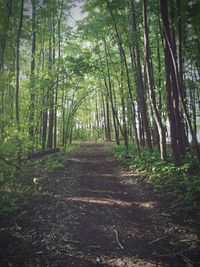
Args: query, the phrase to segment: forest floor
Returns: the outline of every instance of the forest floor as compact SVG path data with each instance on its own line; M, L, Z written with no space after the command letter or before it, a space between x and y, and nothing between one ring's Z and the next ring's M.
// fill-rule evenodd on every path
M88 143L80 145L79 151L74 152L71 156L69 164L65 169L58 170L43 178L40 190L40 194L26 204L23 211L2 217L0 223L0 267L64 267L79 266L83 267L98 266L129 267L133 266L156 267L162 267L173 266L186 267L200 266L199 239L197 231L184 224L179 216L168 208L168 204L164 198L154 193L151 187L144 179L126 169L120 162L107 153L107 144L97 144Z

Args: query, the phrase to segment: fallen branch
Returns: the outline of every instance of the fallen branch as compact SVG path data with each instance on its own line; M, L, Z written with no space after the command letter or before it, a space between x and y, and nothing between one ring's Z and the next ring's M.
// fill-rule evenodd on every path
M158 255L158 257L173 257L177 255L182 256L183 256L182 253L187 252L193 250L193 248L189 248L181 251L175 252L173 252L168 254Z
M166 235L166 236L161 237L149 242L148 243L148 244L152 244L159 241L168 237L170 235Z
M177 254L181 256L188 266L189 267L194 267L191 262L189 258L184 255L180 254Z
M119 242L118 234L117 230L114 229L116 240L118 244L121 249L124 249L123 245Z
M31 159L44 156L50 154L58 153L60 150L59 148L54 148L56 149L50 149L44 150L37 152L33 152L29 153L28 158L29 159Z

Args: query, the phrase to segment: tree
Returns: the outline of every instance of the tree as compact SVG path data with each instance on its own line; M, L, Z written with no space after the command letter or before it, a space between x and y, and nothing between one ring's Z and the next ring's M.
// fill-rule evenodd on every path
M153 112L154 119L155 119L159 134L159 141L161 156L161 160L162 158L165 162L167 160L166 143L165 130L162 123L161 117L160 115L157 107L155 94L154 89L153 67L152 65L151 58L151 53L149 43L149 36L148 32L149 32L147 21L147 1L143 0L143 14L144 34L144 38L145 56L146 70L147 80L147 84L149 95L150 100Z
M16 91L15 102L16 120L18 128L18 130L20 129L19 104L19 83L20 65L20 40L22 28L23 18L24 0L21 0L20 15L19 25L18 30L16 44Z

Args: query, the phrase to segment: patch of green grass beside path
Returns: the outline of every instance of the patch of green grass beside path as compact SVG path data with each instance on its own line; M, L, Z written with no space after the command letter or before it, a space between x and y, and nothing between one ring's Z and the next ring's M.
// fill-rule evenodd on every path
M68 165L69 154L77 149L77 145L69 145L66 151L62 151L58 153L46 155L42 157L30 160L24 161L22 165L21 170L17 172L15 168L11 166L1 163L0 170L0 214L7 214L23 209L24 204L26 204L29 200L38 195L40 187L40 180L46 175L64 168Z
M177 167L169 159L169 162L164 162L159 159L159 151L151 153L144 149L141 152L141 157L138 157L136 148L132 145L129 146L128 154L128 158L123 145L118 146L114 145L109 148L109 152L121 161L127 166L142 179L142 177L149 183L150 183L155 191L165 197L172 205L172 209L177 210L184 214L192 214L200 217L200 209L199 205L200 201L200 171L196 165L194 156L188 153L183 161L182 165ZM187 216L186 220L193 220Z

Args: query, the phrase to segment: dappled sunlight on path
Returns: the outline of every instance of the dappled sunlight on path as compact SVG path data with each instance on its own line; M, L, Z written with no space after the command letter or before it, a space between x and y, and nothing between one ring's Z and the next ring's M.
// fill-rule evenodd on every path
M130 172L106 152L107 144L86 144L80 146L79 150L72 155L68 168L53 173L43 185L39 195L32 201L32 205L27 214L21 215L14 223L19 227L15 231L16 245L20 241L24 251L23 259L15 248L15 255L10 255L16 262L15 267L31 266L68 267L81 267L99 266L128 267L136 266L151 267L181 267L186 266L190 255L186 241L195 242L197 236L191 231L183 227L173 220L173 215L168 212L162 204L142 178ZM7 253L12 244L8 245L1 253Z

